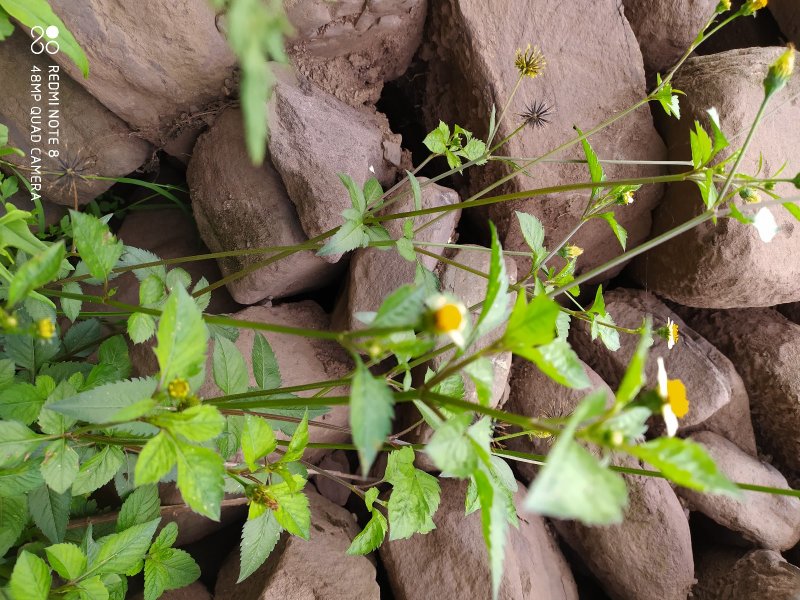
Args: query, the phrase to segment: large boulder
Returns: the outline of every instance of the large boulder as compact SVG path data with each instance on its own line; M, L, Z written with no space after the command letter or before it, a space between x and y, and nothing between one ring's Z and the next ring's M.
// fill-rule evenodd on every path
M311 511L311 534L309 542L293 536L284 536L262 566L242 583L236 585L240 564L239 548L232 552L224 563L217 579L214 596L215 600L266 600L274 598L297 600L379 600L381 594L376 578L375 565L365 556L347 556L346 551L359 529L352 514L312 491L306 489Z
M680 503L668 482L662 479L625 475L629 493L629 504L622 524L605 527L590 527L575 521L553 520L552 525L582 559L612 597L623 600L685 599L693 580L692 548L688 522ZM568 389L555 383L529 362L516 361L512 372L510 397L506 408L514 413L541 418L568 416L588 392ZM535 454L547 454L553 439L523 436L510 439L507 443L510 449ZM594 390L603 389L612 403L613 392L588 365L584 367ZM535 478L538 468L528 463L521 462L514 464L524 481L529 482ZM618 458L614 463L628 467L640 468L635 460Z
M646 367L648 383L655 388L657 371L657 358L663 358L667 372L672 379L681 379L685 384L689 401L689 413L679 422L682 428L698 426L731 401L731 384L727 376L729 367L727 359L699 335L688 327L665 305L649 292L621 288L605 293L606 310L620 327L637 329L648 315L652 317L654 328L665 326L668 318L679 324L680 340L672 350L668 350L667 343L657 337L650 351ZM620 334L620 348L614 352L607 349L599 339L592 341L589 324L584 321L574 320L569 334L575 350L613 389L618 386L635 351L639 338L633 335Z
M734 531L741 533L744 538L762 547L778 550L786 550L800 541L800 498L745 491L741 500L719 495L704 494L680 486L676 491L686 502L690 509L700 511L718 523ZM771 487L788 488L787 480L772 466L746 454L729 441L712 432L701 432L690 436L693 440L702 444L722 472L731 480Z
M791 322L775 310L754 308L725 311L687 311L686 318L693 326L730 359L741 376L749 394L753 426L760 449L772 458L773 462L791 482L796 483L800 478L800 406L800 371L796 368L800 361L800 325Z
M217 25L215 11L207 0L144 0L133 3L122 3L115 0L88 0L77 7L72 0L51 0L51 6L72 33L88 58L92 75L86 79L63 52L56 55L56 59L68 73L104 105L153 143L162 146L188 130L195 130L204 124L199 115L231 93L235 58Z
M720 0L683 0L667 3L644 0L624 0L625 14L639 42L644 62L645 70L649 78L656 73L665 74L682 56L714 13Z
M309 241L299 222L295 207L289 198L281 179L268 159L260 166L254 166L248 157L244 141L241 110L231 108L222 113L208 132L199 138L189 165L187 176L200 235L213 252L255 249L261 247L293 246ZM303 250L261 267L229 283L228 288L236 300L243 304L253 304L267 298L279 298L318 288L330 282L341 270L316 256L313 250ZM225 276L249 269L276 253L263 253L220 258L217 263Z
M547 62L544 73L534 80L523 80L494 141L501 140L519 126L525 108L541 102L554 108L545 127L528 126L498 151L504 156L535 157L556 148L575 135L574 124L585 130L643 98L646 92L641 54L634 35L617 0L594 1L590 11L582 0L566 0L552 6L533 5L525 0L503 0L492 2L445 0L433 3L429 21L430 41L425 53L430 65L424 107L427 126L432 129L441 119L452 126L458 124L485 140L493 104L499 112L506 103L519 75L514 67L515 51L529 43L539 45ZM518 210L536 215L545 224L547 245L559 243L580 220L588 200L588 190L533 197L490 205L487 215L496 223L508 250L527 250L514 211ZM664 147L653 126L649 108L642 107L591 138L592 145L601 158L664 159ZM530 177L520 175L490 194L588 181L586 165L541 162L529 170ZM579 259L578 272L601 264L622 252L607 223L596 219L582 227L573 242L592 251ZM661 193L660 187L648 186L637 192L634 204L614 209L618 220L629 232L628 244L633 247L650 233L650 212ZM510 171L506 163L494 162L468 171L470 193L478 192ZM606 165L608 177L660 174L658 166ZM584 158L579 144L553 158L574 159ZM517 257L521 272L527 273L529 260ZM576 49L580 47L580 60L575 60Z
M480 516L477 512L465 517L464 503L466 486L452 479L442 479L441 484L441 503L434 517L436 528L428 534L416 535L406 540L386 541L380 548L380 556L387 573L394 597L398 600L432 600L442 598L491 598L491 577L487 551L482 537ZM521 600L529 598L546 598L550 600L577 599L578 595L572 573L543 519L518 509L519 529L509 528L504 574L499 593L499 600ZM523 494L519 491L514 499L517 506L521 506Z
M753 550L734 563L724 577L718 579L719 588L702 588L697 596L697 600L750 600L754 598L768 598L772 600L796 600L800 595L800 569L786 561L778 552L770 550Z
M400 0L389 2L369 2L365 4L362 0L349 0L333 3L322 0L285 0L284 5L288 16L296 31L288 49L292 62L306 77L341 100L354 106L375 104L379 99L384 82L397 78L406 71L421 40L427 11L427 0Z
M150 157L152 150L149 143L135 135L128 126L64 73L45 53L37 56L30 51L30 39L19 31L0 44L0 70L3 74L3 93L0 99L0 122L9 128L9 144L25 151L25 157L6 155L3 159L17 165L43 198L54 203L70 206L87 203L111 187L114 182L85 178L89 176L116 177L125 176L141 167ZM40 98L35 98L32 94L34 84L41 85ZM51 111L57 112L53 127L49 126ZM29 211L33 206L29 203L20 206ZM34 76L42 77L39 82L33 82ZM33 134L32 126L41 128ZM42 139L32 139L33 135L40 135ZM50 82L49 76L58 77ZM51 151L58 154L49 157ZM36 67L40 72L31 72Z
M714 308L766 306L800 300L800 288L795 284L800 273L796 262L776 261L775 256L793 256L800 252L800 230L795 219L781 207L772 207L772 212L781 230L769 244L762 241L755 227L727 218L716 223L708 221L642 255L634 264L635 276L651 291L687 306ZM749 129L764 96L763 81L770 65L785 50L773 47L737 50L689 59L676 76L674 86L686 92L681 98L681 121L672 119L662 125L671 160L686 160L690 158L689 131L695 120L701 120L710 131L706 110L713 106L718 109L722 129L729 137ZM794 78L776 98L768 116L760 124L740 168L744 173L756 173L762 158L761 176L773 175L785 165L785 173L796 173L800 167L796 143L800 136L800 104L781 101L800 92L800 79ZM664 200L654 214L653 235L661 234L705 211L699 191L694 183L677 183L669 186ZM793 186L782 184L775 187L778 194L792 194Z
M351 207L351 201L338 173L348 174L360 187L370 177L375 176L385 186L393 182L402 158L399 135L392 134L383 115L353 108L300 77L290 68L276 64L273 69L276 80L269 106L270 135L269 148L274 166L282 178L291 199L295 203L303 230L311 239L343 223L342 210ZM339 255L326 257L332 262L338 261Z
M334 323L337 329L353 329L363 326L355 314L360 312L377 310L387 295L402 285L415 282L416 263L406 260L393 248L363 248L355 251L352 256L345 289L335 312ZM414 241L445 244L451 241L460 215L460 210L451 210L415 236ZM423 209L459 204L459 195L451 189L427 182L426 178L420 178L422 194L421 205ZM414 211L414 201L409 184L405 184L388 199L393 202L380 212L383 215ZM385 226L393 240L403 236L403 219L385 221ZM430 271L438 265L437 257L418 254L418 262ZM415 228L431 222L443 213L416 217L413 222ZM424 247L420 248L440 256L444 251L444 247Z
M800 45L800 7L795 0L771 0L769 3L769 9L783 32L786 36L796 44Z

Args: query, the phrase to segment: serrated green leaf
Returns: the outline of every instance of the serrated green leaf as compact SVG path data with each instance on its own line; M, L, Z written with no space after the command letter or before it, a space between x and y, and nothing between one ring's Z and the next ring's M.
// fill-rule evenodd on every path
M537 346L549 343L555 338L555 331L556 323L560 310L559 306L552 300L543 295L536 296L529 304L525 298L525 294L518 294L516 303L509 318L504 336L504 340L511 350L532 346Z
M227 395L241 393L247 391L248 385L248 375L244 357L234 343L222 337L214 345L212 368L214 380L218 387Z
M394 415L394 396L384 380L373 377L361 360L357 359L352 381L350 397L350 425L352 432L353 441L358 450L362 474L367 474L374 460L391 430L391 426Z
M156 355L161 372L160 381L164 385L176 378L191 378L200 373L205 363L208 339L208 332L199 310L191 297L185 289L178 287L171 294L165 305L158 325Z
M149 419L151 423L176 435L180 435L191 441L203 442L214 438L221 434L225 425L225 419L215 406L207 404L201 404L179 412L166 412Z
M609 225L624 250L626 249L627 237L627 230L618 223L615 214L610 211L597 215L597 217L604 219Z
M177 460L177 484L184 500L194 511L218 522L220 514L220 506L224 493L224 481L225 469L223 459L215 452L207 448L192 445L178 441L175 445Z
M28 499L28 508L31 516L37 526L52 543L59 543L63 541L69 516L71 496L69 492L58 494L45 485L29 493Z
M106 280L123 252L123 244L111 234L107 225L98 219L90 215L70 210L73 232L73 239L80 255L93 277L100 280Z
M63 438L52 442L45 451L45 456L40 468L43 479L54 492L61 494L67 491L74 482L79 470L79 456L67 443Z
M318 256L326 256L336 254L341 254L367 245L369 241L369 237L361 220L346 220L339 229L317 253Z
M575 410L550 452L546 463L531 486L524 505L527 510L549 517L568 519L577 519L587 524L603 525L621 522L627 503L627 491L625 483L621 476L602 466L594 456L573 440L574 434L581 422L602 413L605 406L605 393L601 390L588 395Z
M735 497L742 497L739 488L720 472L713 460L702 446L694 441L677 438L658 438L643 444L627 447L627 451L658 469L669 479L679 485L707 493L723 494Z
M418 322L423 311L426 294L424 288L414 285L403 285L392 292L385 298L375 315L374 319L370 325L374 327L389 328L407 326L412 329Z
M370 553L377 549L382 544L388 529L388 523L385 517L377 509L372 511L370 520L361 532L355 536L346 553L349 555L365 555Z
M177 454L174 440L165 432L161 432L146 443L139 455L135 468L135 480L137 485L141 485L158 482L170 471L177 460Z
M192 583L200 577L200 568L190 554L180 549L168 548L149 555L145 560L144 568L145 590L145 600L156 600L165 591L184 587Z
M138 405L144 400L150 399L158 386L156 380L151 378L122 381L103 385L50 404L46 408L90 423L111 423L134 419L142 415L132 414L127 409Z
M87 564L87 558L83 551L76 545L71 543L62 543L47 547L45 550L48 560L53 569L64 579L68 581L76 579L85 571Z
M507 311L508 301L507 295L509 283L505 262L495 226L490 221L491 243L491 254L489 276L483 306L475 327L475 338L481 337L499 325L504 319Z
M21 600L47 600L51 589L52 579L50 569L42 559L27 551L22 551L18 557L11 574L9 589L13 598Z
M367 207L367 201L364 193L350 176L344 173L339 173L338 176L346 188L350 198L352 207L361 215L363 215Z
M157 518L149 522L133 526L119 533L110 534L98 540L98 547L94 553L87 553L89 557L88 567L86 573L93 576L109 573L115 574L122 573L128 574L141 568L141 563L149 547L154 534L161 520Z
M444 154L447 150L450 137L450 131L448 126L440 120L439 126L428 134L423 140L423 144L434 154Z
M267 390L279 388L282 385L280 372L276 357L267 339L260 333L256 332L254 338L252 350L252 364L254 376L257 384L259 388Z
M373 207L380 199L383 194L383 190L379 182L375 177L370 177L365 183L363 187L363 195L366 207Z
M28 260L14 273L8 288L7 302L9 307L14 306L26 297L31 291L44 285L56 278L65 254L63 242L58 242L48 246L46 250L33 256Z
M139 344L144 342L151 338L155 332L156 324L152 316L142 313L134 313L128 318L127 325L127 330L130 337L135 344Z
M644 371L649 350L653 342L650 323L648 322L641 336L616 393L616 405L621 406L626 405L634 399L646 382L645 372Z
M76 320L80 312L82 305L82 301L68 298L62 298L60 302L64 314L73 322ZM62 292L66 293L79 295L82 294L82 288L78 282L67 282L62 287Z
M59 51L62 52L74 62L85 78L89 76L89 64L88 59L72 34L57 15L53 11L46 0L0 0L0 7L6 11L9 15L24 25L30 28L38 27L45 31L50 27L56 27L58 32L58 41ZM42 43L46 42L50 39L43 35Z
M23 457L28 453L32 453L41 442L41 437L26 427L22 423L15 421L0 421L0 466L6 465Z
M584 389L590 386L590 382L581 362L567 341L562 339L557 339L547 344L534 348L525 349L519 348L514 352L535 363L543 373L561 385L576 389Z
M308 540L310 535L310 521L311 517L308 498L302 491L291 491L287 483L281 483L270 487L270 492L278 503L278 507L274 512L276 520L289 533Z
M439 470L449 475L461 478L466 478L474 472L478 464L478 456L473 441L467 433L472 419L472 413L464 413L450 418L437 429L426 446L425 451Z
M44 481L40 472L40 464L36 459L31 459L14 466L4 469L0 469L0 497L13 497L22 496L34 489L42 485Z
M307 410L306 410L301 421L296 428L284 453L280 461L282 463L289 463L297 461L301 459L309 442L309 436L308 423L309 415Z
M245 461L252 470L256 469L256 461L274 451L278 445L272 428L267 421L257 416L248 414L244 418L244 426L241 435L241 445L243 456Z
M384 478L393 485L393 489L388 502L388 508L390 528L390 540L407 538L416 533L426 533L436 528L432 518L438 508L440 500L440 487L436 478L414 467L414 451L409 446L390 453Z
M116 529L118 533L127 529L133 526L149 522L160 516L160 500L157 485L150 484L137 487L125 500L122 506L117 520Z
M0 392L0 418L18 421L26 425L33 423L37 418L45 401L45 396L33 385L26 383L16 383Z
M99 488L109 482L122 464L124 460L124 452L117 446L106 446L98 453L82 464L72 486L72 494L77 495L89 493Z
M527 213L516 211L515 213L518 220L523 237L528 245L534 253L540 252L543 248L545 233L544 227L540 221L534 216Z
M10 496L8 497L0 496L0 556L4 556L17 540L28 522L28 513L26 499L23 495L14 497Z
M279 540L282 529L271 511L266 511L261 515L246 522L242 532L240 571L237 583L241 582L258 569L267 559Z
M693 165L696 170L704 165L712 158L713 145L712 141L708 134L699 122L695 120L695 130L690 131L690 143Z
M464 372L469 376L475 386L477 396L480 404L484 406L489 406L492 398L494 378L494 365L491 359L486 357L482 357L469 364L464 368Z
M592 182L601 182L606 178L601 164L596 154L587 139L583 138L581 142L586 158L590 177ZM592 198L596 197L601 188L597 187L592 189ZM574 129L582 136L585 134L577 127Z

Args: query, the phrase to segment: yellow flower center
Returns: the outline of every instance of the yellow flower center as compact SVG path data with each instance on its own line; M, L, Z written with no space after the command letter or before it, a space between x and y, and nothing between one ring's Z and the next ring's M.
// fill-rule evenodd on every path
M669 327L669 335L670 339L673 343L677 343L679 339L679 328L676 323L672 323Z
M457 330L461 327L463 319L462 313L458 306L452 303L447 303L435 311L434 315L435 321L435 326L438 331L444 333Z
M47 340L51 339L55 332L55 324L49 319L45 318L40 320L36 322L37 335L41 338Z
M633 191L628 191L623 194L623 195L622 199L624 204L629 205L633 203L634 201L634 195Z
M571 245L566 247L566 253L569 258L576 258L583 254L583 249L577 246Z
M168 384L168 393L170 397L181 400L186 399L190 392L190 387L187 381L181 378L176 378Z
M515 66L518 70L521 76L526 76L532 78L537 77L543 70L546 63L542 54L539 49L535 47L532 49L530 43L524 52L518 49L516 55L515 62Z
M687 397L685 385L681 380L676 379L667 381L667 400L675 416L682 419L689 411L689 402Z

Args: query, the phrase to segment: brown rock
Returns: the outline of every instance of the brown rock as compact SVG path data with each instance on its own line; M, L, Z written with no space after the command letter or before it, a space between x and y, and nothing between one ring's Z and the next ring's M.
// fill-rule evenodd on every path
M635 328L640 326L647 315L651 316L655 328L665 325L668 317L678 323L681 336L679 343L670 352L665 341L657 337L649 355L646 371L649 386L655 387L657 374L657 357L663 357L669 377L684 381L690 403L689 413L679 422L682 428L700 425L731 400L731 385L727 376L728 368L726 359L700 336L688 327L665 305L650 293L636 290L616 289L605 294L606 309L620 327ZM638 336L620 334L621 348L615 352L611 352L598 340L592 342L588 322L574 320L570 334L575 351L586 362L614 389L618 386L638 343Z
M719 0L681 0L671 3L649 2L645 0L624 0L625 14L639 42L644 60L645 70L649 77L657 73L666 74L685 52L714 13Z
M687 320L702 334L731 360L743 380L750 398L752 420L759 448L771 457L773 462L792 483L796 482L800 476L800 412L797 399L800 395L800 374L796 367L800 358L800 325L794 324L773 309L742 309L727 311L695 311L687 315Z
M201 236L214 252L240 250L273 246L291 246L309 241L300 225L295 207L289 199L280 177L268 159L259 167L253 166L245 149L241 112L237 109L229 109L220 115L210 130L199 139L187 172L194 210ZM267 298L279 298L325 286L341 271L317 257L312 250L297 252L256 270L227 284L231 293L241 304L252 304ZM272 254L264 253L245 256L220 258L218 262L223 274L227 276L267 260Z
M767 550L754 550L736 562L718 595L709 597L720 600L749 600L753 598L768 598L772 600L795 600L800 594L800 569L784 560L778 552Z
M366 556L347 556L346 551L359 529L350 513L313 492L306 490L310 503L312 524L310 542L294 537L284 537L278 544L264 565L243 582L237 585L240 562L238 549L229 555L222 567L217 580L214 597L218 600L266 600L274 598L305 600L379 600L380 594L374 566Z
M359 0L348 0L332 3L321 0L287 0L284 4L289 18L297 32L288 49L294 65L309 79L344 102L356 106L375 104L379 98L384 82L397 78L405 72L421 40L427 9L427 0L402 0L390 2L371 2L366 4Z
M780 305L775 308L783 315L790 320L795 323L800 324L800 302L794 303Z
M783 32L788 38L796 44L800 44L800 6L792 0L771 0L769 3L769 9Z
M406 540L387 541L380 547L380 557L386 569L394 596L398 600L432 600L442 598L491 598L491 578L487 553L482 536L479 513L464 516L465 487L461 482L444 478L441 483L441 504L434 518L436 529L425 535L416 535ZM551 600L578 598L572 573L542 518L519 511L520 529L509 528L504 574L499 593L500 600L539 598ZM518 507L522 501L523 493L519 492L515 499Z
M63 52L56 57L66 71L104 105L155 144L161 145L176 137L180 129L192 128L194 120L191 116L202 112L225 97L226 81L233 76L235 58L217 27L215 13L210 4L204 0L145 0L135 3L120 3L113 0L89 0L77 8L71 0L53 0L51 5L67 26L87 55L91 71L90 77L84 78ZM164 35L166 25L170 35Z
M530 43L540 46L547 61L545 72L535 80L524 80L496 137L499 141L521 124L518 114L537 101L555 107L547 127L525 129L500 150L502 154L518 157L537 157L574 137L573 124L585 129L645 97L645 77L638 45L618 1L607 0L593 3L591 11L579 0L560 2L557 10L542 9L522 0L504 0L492 3L449 0L433 3L429 23L431 43L423 55L431 57L424 110L428 127L433 129L440 119L452 125L456 122L485 140L492 104L500 112L519 77L513 66L516 49ZM496 223L508 250L526 249L514 212L518 210L535 214L545 225L547 244L559 243L581 218L589 195L583 191L537 197L491 205L487 214ZM635 156L640 159L662 160L664 148L653 126L649 110L643 107L590 139L599 157ZM518 177L490 194L523 190L588 180L585 165L540 163L533 168L532 178ZM621 252L619 244L606 223L595 220L582 227L574 243L592 250L579 260L579 271L604 263ZM629 233L628 245L633 247L649 233L651 211L661 192L659 187L647 187L638 192L634 205L616 208L617 217ZM508 167L497 162L468 172L470 192L478 192L508 172ZM653 167L619 168L607 166L608 177L657 175L661 170ZM579 144L557 158L584 158ZM517 259L521 272L527 272L528 259ZM575 48L580 48L580 60L575 60Z
M338 482L321 475L316 475L314 479L315 485L320 494L335 504L341 506L345 505L350 496L351 491ZM351 469L349 461L344 451L339 450L335 450L325 456L319 463L319 467L328 471L332 471L340 473L350 473Z
M732 569L738 560L747 554L747 550L738 547L717 544L710 546L703 545L695 550L695 574L697 581L692 590L692 600L719 600L719 595L726 586Z
M778 550L786 550L800 541L800 499L757 492L744 492L741 501L726 496L697 493L686 488L678 488L677 492L687 503L690 509L702 512L718 523L741 534L747 539L763 547ZM786 480L774 467L744 453L729 441L711 432L700 432L691 436L693 440L703 444L721 471L731 480L765 486L783 488L789 487Z
M129 127L63 72L51 72L61 68L43 55L33 55L30 50L30 40L20 30L0 44L0 70L3 74L3 95L0 101L0 122L9 127L9 144L23 150L27 156L6 155L3 159L18 165L44 199L57 204L70 206L87 203L111 187L114 182L84 179L87 176L119 177L127 175L139 168L150 157L151 147L147 142L135 136ZM50 75L59 75L58 102L56 106L49 105L48 84ZM41 100L36 100L31 96L33 67L41 69ZM41 123L33 123L41 128L41 141L31 141L32 110L41 110ZM47 126L51 110L59 110L59 126L54 129ZM23 210L31 209L30 195L26 192L18 195L23 198ZM58 151L60 157L48 157L49 151ZM57 144L49 144L51 137L60 139ZM75 175L63 175L71 168Z
M556 418L570 415L584 397L593 390L604 389L610 402L614 402L614 393L596 372L584 364L584 370L590 382L590 389L579 390L560 385L541 372L536 365L522 358L516 358L513 362L510 379L510 394L505 409L510 412L537 418ZM523 436L509 439L507 444L510 449L533 454L546 455L552 447L554 439L550 437ZM517 462L514 466L525 482L530 482L536 477L539 467L531 463Z
M277 64L273 69L276 81L269 107L271 129L269 147L274 166L281 176L291 199L296 205L301 225L308 236L313 238L343 223L342 211L352 205L346 189L338 177L338 173L348 174L360 187L373 174L385 186L393 181L400 161L400 152L392 152L400 144L400 137L390 133L386 119L380 113L372 114L351 107L313 85L300 79L288 68ZM329 262L336 262L339 256L328 256Z
M395 249L363 248L355 251L352 256L345 291L340 299L334 319L335 329L354 329L364 326L354 314L358 312L377 310L387 295L402 285L411 283L415 281L416 264L405 260ZM444 244L452 240L461 210L453 210L415 236L415 241ZM458 194L452 190L435 184L429 184L422 188L422 209L459 204ZM410 187L406 184L389 199L395 201L382 211L382 215L414 211L414 201L409 191ZM403 236L403 218L384 222L392 240ZM430 271L438 264L437 257L418 255L419 262ZM413 226L420 227L440 215L434 214L417 217ZM444 253L444 247L421 247L437 255ZM420 178L421 186L428 179Z
M716 226L709 221L639 257L634 264L634 273L647 289L684 305L709 308L766 306L800 300L800 289L796 284L798 274L794 265L775 260L775 256L795 256L800 249L800 237L795 232L798 222L780 206L771 210L781 230L770 243L764 243L753 226L742 224L732 219L721 219ZM689 59L677 75L673 86L686 92L681 98L681 120L664 122L664 130L671 160L685 160L690 157L689 130L697 118L708 126L706 110L713 105L718 109L722 129L730 137L749 128L763 98L763 80L769 66L784 49L774 48L751 48ZM800 136L800 105L780 101L800 92L800 80L795 79L776 97L774 110L760 125L740 168L743 173L754 173L758 168L759 158L764 157L760 176L771 176L788 160L787 172L795 173L799 166L794 143ZM693 182L670 185L663 202L655 212L653 234L660 234L692 218L704 210L700 195ZM776 187L776 193L788 195L792 187L781 184Z
M622 524L605 527L590 527L574 521L553 520L552 525L580 556L612 597L626 600L685 599L693 579L691 539L686 516L670 485L661 479L625 475L629 493L629 505ZM556 384L528 361L515 361L511 381L511 394L507 407L509 411L533 417L558 417L570 414L589 390L573 390ZM518 437L510 439L507 445L513 450L537 454L547 454L552 444L551 438ZM591 389L604 389L613 403L613 391L586 365L585 370L592 384ZM520 462L514 465L525 481L529 482L535 478L538 468L532 464ZM629 467L641 467L636 460L619 458L614 462Z

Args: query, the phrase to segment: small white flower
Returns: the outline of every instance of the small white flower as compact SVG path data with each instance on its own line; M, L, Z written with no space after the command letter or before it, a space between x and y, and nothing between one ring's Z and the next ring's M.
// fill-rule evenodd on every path
M677 324L670 318L668 318L667 323L667 335L668 349L671 350L679 340L679 329Z
M658 357L657 361L658 369L658 393L662 400L662 416L665 423L668 436L674 437L678 429L679 425L678 419L683 417L688 413L689 405L686 394L686 388L682 381L678 380L669 380L666 371L662 357Z
M375 174L375 170L373 165L370 165L369 167L369 171L374 174Z
M438 294L428 299L427 304L431 312L431 317L433 330L438 334L442 334L446 335L458 346L463 348L466 341L465 335L468 322L467 311L465 306L457 300L448 296L442 294Z
M767 208L763 207L756 213L753 224L757 230L762 241L769 243L777 235L779 228L771 211Z

